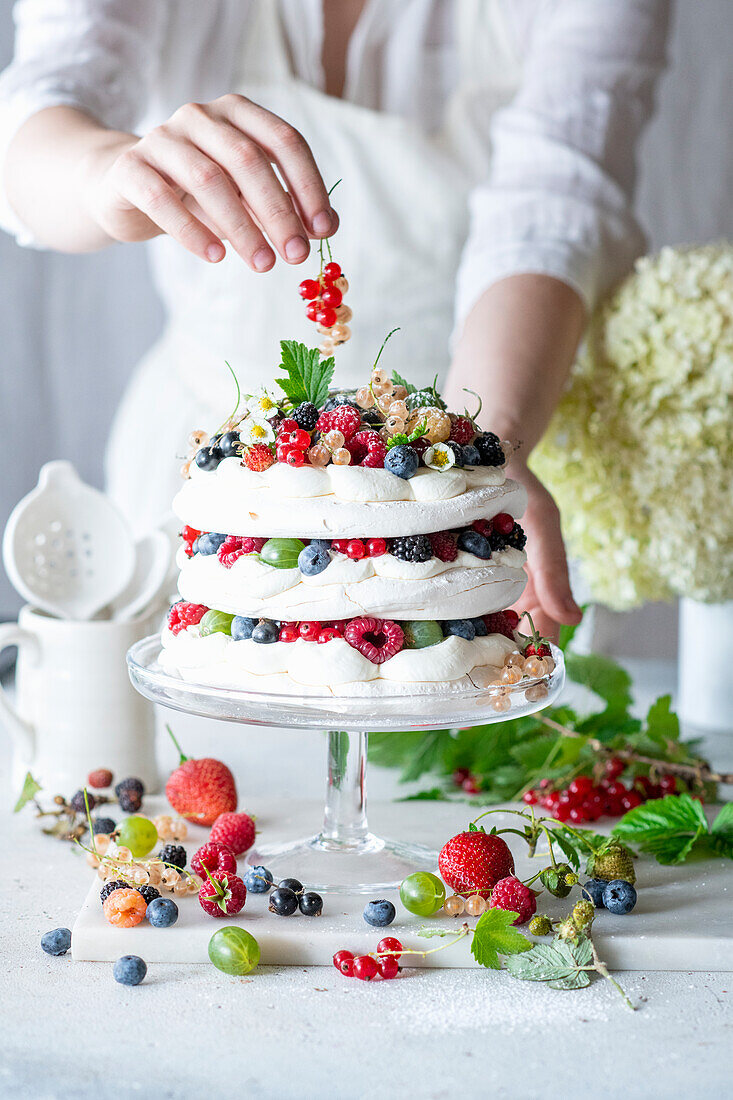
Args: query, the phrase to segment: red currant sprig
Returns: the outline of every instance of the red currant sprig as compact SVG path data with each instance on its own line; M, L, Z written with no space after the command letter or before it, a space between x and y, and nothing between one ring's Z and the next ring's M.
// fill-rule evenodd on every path
M342 273L340 265L332 260L323 265L323 256L321 270L317 279L306 279L301 282L299 288L301 296L307 300L306 317L318 325L318 330L324 338L319 349L324 356L332 354L334 348L348 340L352 333L347 323L352 317L352 310L342 300L349 287L348 281Z

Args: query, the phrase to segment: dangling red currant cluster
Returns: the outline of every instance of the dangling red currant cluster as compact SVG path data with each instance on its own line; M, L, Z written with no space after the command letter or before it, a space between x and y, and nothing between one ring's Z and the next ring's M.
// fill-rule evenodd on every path
M317 324L318 330L324 337L319 349L322 355L327 356L331 355L335 347L347 341L352 334L347 322L354 316L349 306L344 304L343 298L349 288L348 281L342 273L340 265L332 260L324 265L322 256L321 270L317 279L304 279L299 286L300 295L307 301L306 317Z

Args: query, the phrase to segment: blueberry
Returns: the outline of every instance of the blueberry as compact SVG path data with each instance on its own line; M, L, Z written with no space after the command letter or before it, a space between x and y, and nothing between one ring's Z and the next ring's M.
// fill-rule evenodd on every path
M224 456L217 446L207 446L201 448L196 454L194 460L197 466L203 470L208 471L212 471L216 469Z
M604 888L602 898L603 904L608 911L617 915L625 915L632 911L637 901L637 893L633 885L622 879L610 881Z
M466 529L459 534L457 542L458 548L485 560L491 558L491 547L488 539L473 529Z
M253 627L251 637L254 642L262 644L270 644L278 641L279 635L279 630L275 623L269 620L263 620Z
M461 467L466 465L464 450L462 446L454 441L448 440L444 445L453 452L455 459L455 465Z
M269 903L269 911L282 916L288 916L294 913L298 907L298 897L295 892L290 889L279 887L271 892Z
M348 405L360 412L362 411L353 397L345 393L339 393L329 397L323 407L322 412L327 412L332 410L339 406Z
M231 624L231 635L234 640L245 640L251 638L255 623L254 619L242 616L235 616Z
M481 457L477 448L472 444L468 444L463 447L463 465L469 467L479 466L481 463Z
M247 891L255 894L268 892L273 882L273 877L270 871L261 865L250 867L244 874L243 879Z
M198 543L197 552L203 555L208 556L216 554L219 548L225 540L227 536L224 534L213 532L209 532L199 536L197 542Z
M393 474L404 479L409 479L417 472L419 461L417 453L409 444L400 444L388 450L384 462L384 468Z
M223 457L239 457L239 452L237 448L240 442L240 434L235 431L231 431L224 434L221 438L218 444L218 448L221 452Z
M306 916L321 916L323 907L323 899L317 892L304 892L299 900L299 908L301 913Z
M310 547L318 547L319 549L328 550L330 549L332 544L330 539L314 539L310 540Z
M71 945L71 931L67 928L56 928L44 934L41 939L41 946L43 951L51 955L59 956L65 954L69 949Z
M471 620L465 619L445 621L442 625L445 636L454 635L469 640L473 640L476 635L476 630Z
M396 914L396 910L393 903L384 899L368 901L364 908L363 917L366 923L375 927L385 927L394 921Z
M142 982L147 972L147 966L143 959L138 956L132 955L126 955L119 958L115 963L113 969L113 976L118 983L131 986L136 986Z
M278 888L288 889L297 894L301 894L304 889L303 884L295 878L285 878L278 883Z
M474 628L475 633L475 637L488 636L488 631L485 623L482 617L477 617L470 620Z
M158 928L164 928L169 927L176 923L179 913L177 904L171 899L161 897L157 897L149 903L146 912L147 919L152 926Z
M320 574L327 568L331 561L329 551L318 546L312 542L302 550L298 557L298 566L301 573L305 576L314 576Z
M194 555L199 552L198 551L198 538L196 538L192 544L192 552Z
M604 889L608 884L608 880L598 878L594 878L587 881L583 884L582 891L583 896L591 900L596 908L604 908L603 895Z
M113 819L106 817L97 817L92 820L92 831L94 835L99 834L111 834L117 826Z

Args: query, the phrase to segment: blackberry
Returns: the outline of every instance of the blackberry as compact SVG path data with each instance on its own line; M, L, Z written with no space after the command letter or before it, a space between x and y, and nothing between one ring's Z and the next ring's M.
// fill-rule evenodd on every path
M424 562L430 560L433 555L429 538L425 535L412 535L408 536L397 537L390 540L390 550L391 554L401 560L413 562Z
M72 797L69 804L74 811L82 814L86 814L86 808L84 794L84 790L78 790ZM87 798L89 810L93 810L96 804L96 799L91 793L87 792Z
M144 885L136 888L137 892L144 898L147 904L160 897L160 893L158 889L151 885Z
M525 547L527 539L526 535L522 527L517 523L515 523L513 528L509 535L506 538L507 545L521 551Z
M476 436L473 444L478 451L481 459L481 464L485 466L496 466L503 465L505 461L505 456L498 437L493 432L485 432Z
M362 411L353 397L345 393L339 393L329 397L320 412L329 412L342 405L348 405L355 409L361 413Z
M361 410L362 420L365 423L371 426L381 426L384 420L376 406L369 409Z
M117 784L115 788L115 793L117 797L121 808L128 813L135 813L141 808L143 796L145 792L144 784L138 779L133 777L128 777Z
M504 550L508 544L508 537L500 532L496 531L491 531L487 536L492 552L498 552Z
M456 442L451 440L447 440L444 445L452 451L455 457L455 466L462 467L466 465L463 446Z
M181 870L185 867L187 859L185 848L183 846L174 844L167 844L162 847L157 856L158 859Z
M291 415L301 429L311 432L314 430L319 414L318 410L312 402L303 402L295 408Z
M118 889L128 889L129 885L126 881L120 880L115 880L113 881L109 881L104 884L100 892L100 899L103 904L109 895Z
M116 829L116 824L113 819L106 817L99 817L92 819L92 831L94 835L99 834L111 834Z

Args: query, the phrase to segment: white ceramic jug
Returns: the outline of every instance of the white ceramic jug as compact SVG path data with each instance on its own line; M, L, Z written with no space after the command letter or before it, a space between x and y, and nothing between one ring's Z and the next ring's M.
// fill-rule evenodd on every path
M125 655L129 646L156 628L149 612L128 622L60 620L25 605L16 623L0 624L0 649L17 644L16 688L13 700L0 687L0 714L14 741L12 778L14 791L19 791L28 769L49 795L60 793L68 797L84 784L89 770L109 767L117 780L134 775L142 780L151 794L161 786L155 758L155 718L153 706L134 690L128 678Z

